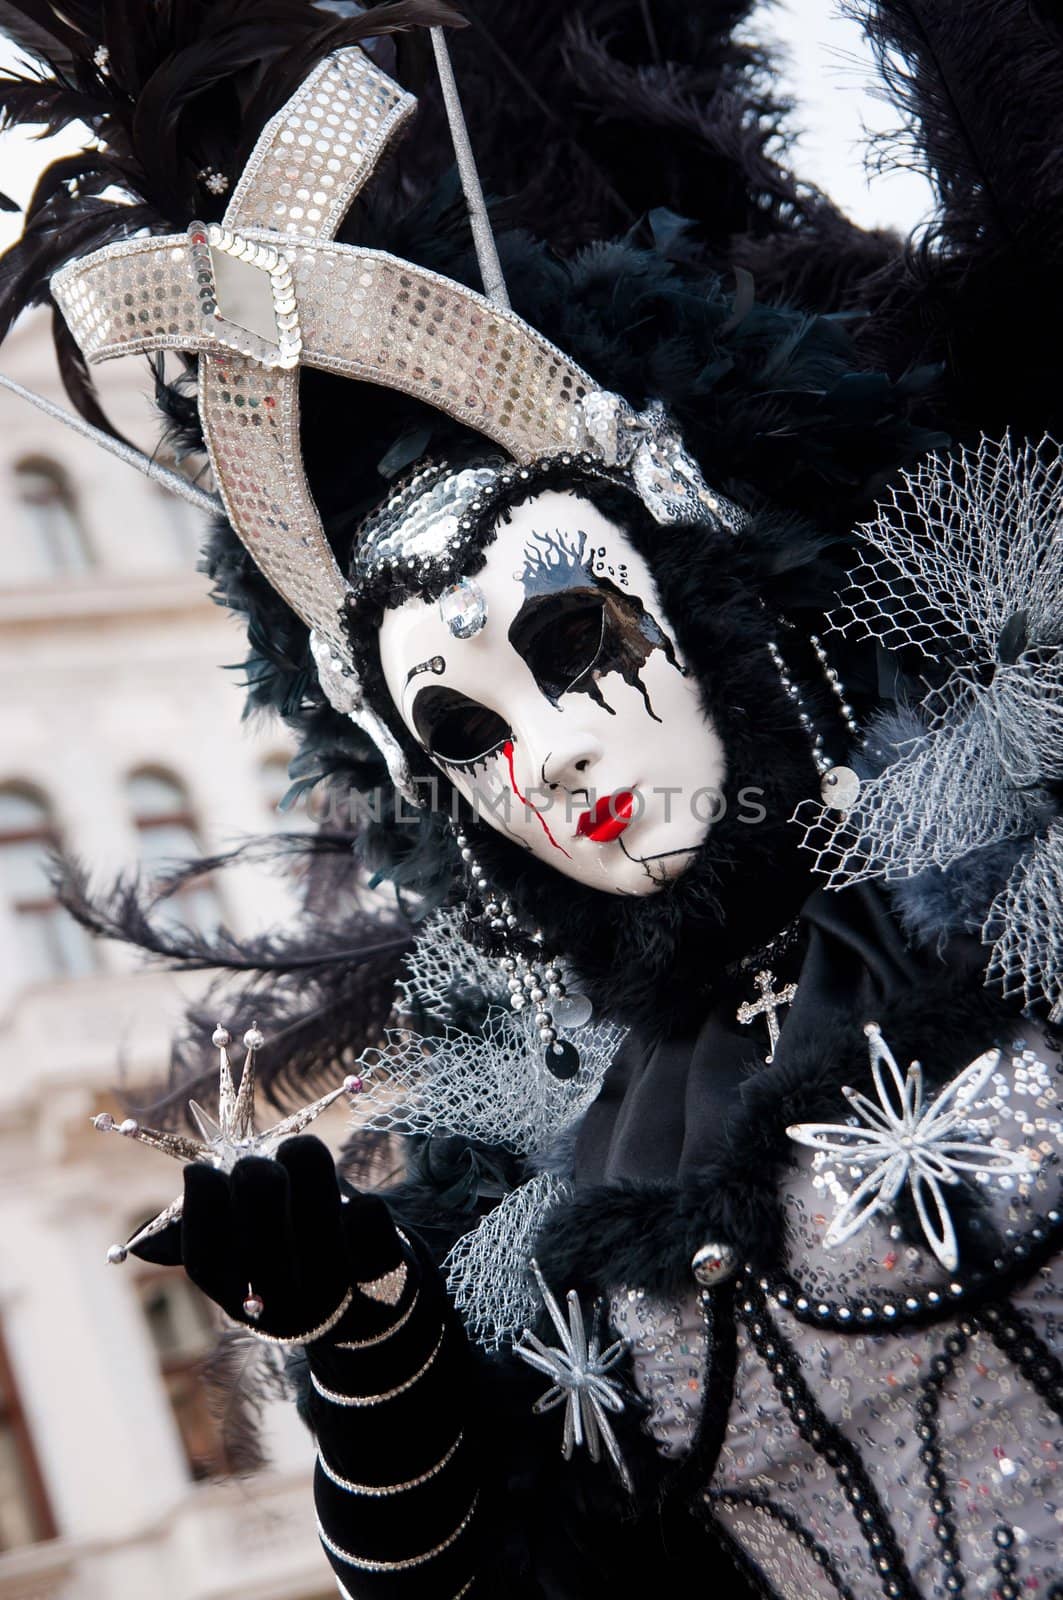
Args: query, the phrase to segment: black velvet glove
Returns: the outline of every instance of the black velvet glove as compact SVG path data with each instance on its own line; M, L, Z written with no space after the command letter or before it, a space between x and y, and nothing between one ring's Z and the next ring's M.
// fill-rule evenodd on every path
M358 1192L337 1177L332 1156L319 1139L305 1135L285 1141L274 1160L247 1156L228 1175L200 1163L186 1166L182 1221L135 1248L141 1259L184 1265L192 1281L233 1319L270 1344L305 1347L310 1377L309 1413L319 1447L314 1489L323 1543L342 1590L353 1597L450 1597L471 1592L476 1516L476 1385L465 1337L449 1306L438 1270L421 1245L399 1232L383 1199Z

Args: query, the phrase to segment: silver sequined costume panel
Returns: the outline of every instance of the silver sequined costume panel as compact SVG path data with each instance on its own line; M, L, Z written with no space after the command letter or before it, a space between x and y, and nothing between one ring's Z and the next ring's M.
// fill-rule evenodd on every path
M966 1595L991 1600L1000 1585L998 1530L1008 1530L1020 1582L1035 1593L1060 1573L1059 1543L1063 1519L1063 1430L1055 1413L987 1333L974 1331L943 1382L935 1431ZM799 1360L801 1371L827 1421L855 1446L914 1582L929 1600L949 1600L947 1581L955 1567L946 1558L922 1453L926 1424L917 1406L933 1362L961 1322L890 1334L837 1334L808 1329L786 1314L774 1313L775 1328ZM741 1328L734 1403L711 1491L717 1513L781 1595L836 1593L812 1557L795 1535L771 1515L751 1516L750 1500L784 1509L828 1553L858 1600L883 1593L873 1566L875 1551L862 1534L834 1470L797 1431L793 1417L746 1330ZM1058 1327L1062 1306L1058 1278L1044 1272L1015 1301L1033 1313L1045 1336Z
M1010 1572L1021 1593L1042 1594L1063 1571L1059 1548L1063 1520L1063 1428L1057 1411L1063 1392L1053 1360L1063 1319L1058 1262L1035 1271L1020 1290L993 1303L968 1294L965 1261L948 1274L925 1245L906 1238L890 1209L878 1213L839 1246L824 1245L832 1217L858 1178L844 1163L801 1153L786 1189L788 1286L749 1283L740 1310L738 1370L725 1441L709 1491L715 1512L782 1597L843 1593L836 1578L859 1600L890 1592L887 1583L911 1584L928 1600L992 1600ZM966 1107L959 1136L1029 1153L1029 1176L985 1172L970 1175L999 1240L994 1269L1002 1273L1037 1247L1058 1215L1061 1133L1058 1058L1032 1027L1005 1052L979 1100ZM956 1312L930 1326L889 1328L888 1322L951 1303Z
M708 1329L697 1295L666 1301L651 1296L641 1289L620 1289L610 1298L610 1323L630 1345L633 1376L636 1387L650 1409L643 1425L666 1458L680 1458L689 1451L699 1424L704 1397L708 1348Z

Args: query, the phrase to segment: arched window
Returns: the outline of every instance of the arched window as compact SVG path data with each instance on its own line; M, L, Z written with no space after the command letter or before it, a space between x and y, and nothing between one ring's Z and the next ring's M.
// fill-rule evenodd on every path
M130 775L127 786L128 800L139 839L139 856L149 878L154 874L161 878L174 868L201 855L202 845L187 791L177 778L161 769L142 769ZM187 924L205 932L216 928L222 920L217 895L208 878L193 880L174 895L166 904L173 921Z
M17 948L22 980L29 982L84 975L94 967L93 945L85 932L59 904L46 871L47 853L60 842L47 801L33 789L18 785L0 786L0 887L17 922Z
M16 495L29 536L30 561L40 577L86 572L92 565L91 549L79 514L75 493L66 472L56 461L36 454L18 461L14 471Z
M161 1274L143 1273L136 1282L140 1304L185 1455L188 1473L197 1482L230 1471L219 1429L202 1374L203 1362L215 1345L218 1333L212 1304L183 1276L168 1270Z

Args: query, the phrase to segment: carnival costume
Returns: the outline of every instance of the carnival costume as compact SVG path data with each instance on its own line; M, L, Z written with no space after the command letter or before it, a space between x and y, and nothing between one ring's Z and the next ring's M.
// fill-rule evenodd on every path
M2 83L8 120L89 123L96 143L45 173L1 277L4 317L52 296L63 377L88 426L104 428L88 367L118 354L147 353L177 452L207 450L219 499L171 474L167 482L219 512L206 559L221 599L248 617L250 704L279 709L302 742L294 776L346 799L344 821L278 847L310 856L305 926L245 947L157 922L133 883L94 898L71 868L65 895L87 925L186 964L244 971L245 1059L237 1081L223 1029L216 1113L192 1105L198 1136L96 1119L188 1162L183 1196L111 1253L176 1263L288 1372L319 1445L315 1490L323 1546L345 1596L608 1596L663 1591L920 1600L1063 1593L1059 1328L1059 1025L1063 1019L1063 469L1059 456L1061 35L1048 6L868 3L860 12L939 202L935 227L916 249L855 227L788 171L764 54L735 36L744 7L476 5L454 44L456 78L501 231L495 250L440 29L459 20L444 6L263 3L19 4L2 20L43 72ZM307 1124L342 1092L360 1106L340 1175ZM192 1031L179 1049L170 1106L212 1088ZM254 1083L281 1107L327 1087L322 1099L257 1132ZM401 1175L369 1192L363 1174L382 1145L401 1151ZM445 103L476 248L442 152ZM431 28L442 98L427 79L421 23Z

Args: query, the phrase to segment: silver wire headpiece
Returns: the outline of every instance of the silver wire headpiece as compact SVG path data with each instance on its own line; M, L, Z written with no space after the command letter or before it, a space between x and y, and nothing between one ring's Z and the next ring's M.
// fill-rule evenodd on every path
M265 576L309 628L324 691L382 749L394 784L412 799L413 789L398 744L366 700L353 665L343 615L348 586L325 536L305 475L300 444L299 367L307 366L406 392L476 430L519 464L573 450L590 452L607 466L625 465L654 516L663 523L714 518L737 529L742 515L710 491L659 404L638 415L622 397L601 390L585 372L508 308L447 63L443 84L484 281L493 299L388 253L335 242L344 215L417 103L354 45L323 60L263 130L219 225L192 222L186 232L111 244L63 268L52 280L52 292L87 362L169 349L198 354L200 419L215 481L229 521ZM446 58L445 43L435 30L436 59Z

